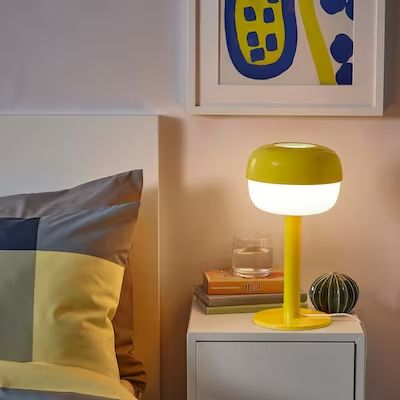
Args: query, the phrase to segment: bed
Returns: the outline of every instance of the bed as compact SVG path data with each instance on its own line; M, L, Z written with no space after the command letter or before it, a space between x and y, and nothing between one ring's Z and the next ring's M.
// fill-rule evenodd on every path
M64 189L99 178L139 168L143 169L144 183L138 222L135 231L134 293L135 355L143 361L147 369L148 383L143 399L159 399L159 272L158 163L158 118L154 116L99 116L37 116L0 116L0 196L22 193L51 191Z

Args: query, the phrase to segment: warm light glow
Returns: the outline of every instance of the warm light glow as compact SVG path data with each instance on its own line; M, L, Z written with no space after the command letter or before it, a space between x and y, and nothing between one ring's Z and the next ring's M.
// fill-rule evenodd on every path
M278 147L289 148L302 149L306 148L310 148L317 147L313 144L307 143L287 142L284 142L280 143L275 143L274 146Z
M336 202L340 191L340 182L328 184L314 185L294 185L265 183L256 181L248 180L248 185L250 197L255 206L262 210L273 214L297 216L312 215L325 212L332 208Z

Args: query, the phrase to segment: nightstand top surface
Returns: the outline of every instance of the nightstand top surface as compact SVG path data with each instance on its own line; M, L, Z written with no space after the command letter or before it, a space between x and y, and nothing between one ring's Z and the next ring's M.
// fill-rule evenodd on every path
M361 324L357 321L351 318L339 317L334 318L332 324L327 327L319 329L303 331L283 331L273 330L257 326L252 321L253 313L222 314L214 315L208 315L202 312L194 298L192 306L188 329L188 336L204 337L205 340L218 340L219 336L226 338L231 336L233 341L236 337L243 339L244 335L247 340L261 340L265 336L265 340L271 340L288 341L296 340L313 341L317 340L326 341L351 341L360 339L364 337L364 333Z

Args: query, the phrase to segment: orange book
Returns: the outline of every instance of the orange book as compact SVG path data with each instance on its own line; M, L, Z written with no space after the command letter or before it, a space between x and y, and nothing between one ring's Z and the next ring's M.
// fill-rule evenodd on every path
M204 271L204 287L209 295L222 294L226 295L229 294L247 294L252 293L256 294L275 293L283 293L283 286L284 282L283 277L283 272L272 272L269 276L261 278L244 278L234 275L230 268L222 268L224 269L219 269Z

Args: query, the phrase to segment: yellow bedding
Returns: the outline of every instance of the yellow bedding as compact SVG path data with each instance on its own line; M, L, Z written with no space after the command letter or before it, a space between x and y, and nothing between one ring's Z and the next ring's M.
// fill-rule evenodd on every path
M116 399L123 400L135 400L136 398L118 380L84 369L37 362L23 363L4 361L0 361L0 398L6 400L21 400L25 399L34 400L64 400L68 399L81 400L112 400Z

